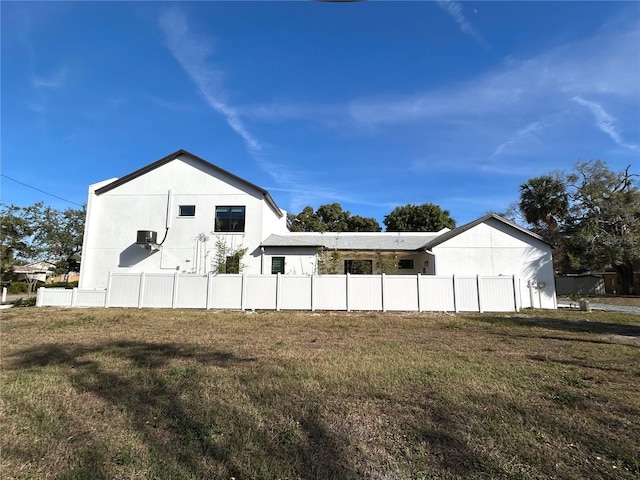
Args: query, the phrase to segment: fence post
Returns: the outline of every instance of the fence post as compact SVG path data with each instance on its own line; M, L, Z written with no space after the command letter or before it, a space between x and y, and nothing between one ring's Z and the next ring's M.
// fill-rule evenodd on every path
M349 313L350 309L350 301L349 303L350 297L350 273L346 273L346 309Z
M311 311L315 311L315 307L314 303L315 297L315 279L316 275L312 273L311 276L311 287L310 285L311 291Z
M386 273L382 273L381 276L381 306L382 312L386 312L385 303L385 277Z
M241 277L241 310L244 311L245 309L245 304L246 284L246 274L243 273Z
M108 279L107 286L105 294L105 308L109 308L110 304L110 296L112 284L112 273L111 270L108 274Z
M179 280L179 271L176 271L173 276L173 280L172 299L171 308L175 310L177 303L178 288Z
M454 308L454 312L457 313L459 312L457 299L456 284L456 274L452 275L452 280L453 298Z
M145 274L145 272L141 272L140 276L140 280L138 296L138 307L136 308L142 308L144 299Z
M212 275L210 271L207 275L207 281L206 292L207 292L206 296L205 307L207 310L211 308L210 304L211 304L211 283Z
M481 290L481 282L480 275L477 275L476 278L477 285L477 289L478 307L479 313L483 313L482 299Z
M71 308L75 308L77 304L77 295L78 289L77 287L72 289L71 305Z
M43 303L44 287L40 287L39 289L38 287L36 298L36 305L37 307L41 307Z
M280 293L281 287L281 274L279 271L276 275L276 297L275 301L276 305L275 304L276 311L279 311L280 300L281 292Z
M417 277L417 296L418 308L418 312L422 312L422 304L423 306L422 297L422 277L420 273L418 273L416 277Z

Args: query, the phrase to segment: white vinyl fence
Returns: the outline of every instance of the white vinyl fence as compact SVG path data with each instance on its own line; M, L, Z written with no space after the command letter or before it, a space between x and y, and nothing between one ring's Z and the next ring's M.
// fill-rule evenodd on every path
M512 276L472 276L372 275L206 275L151 273L111 273L106 290L93 290L42 288L38 290L37 306L167 308L181 308L263 310L425 311L495 311L517 311L522 307L519 280Z

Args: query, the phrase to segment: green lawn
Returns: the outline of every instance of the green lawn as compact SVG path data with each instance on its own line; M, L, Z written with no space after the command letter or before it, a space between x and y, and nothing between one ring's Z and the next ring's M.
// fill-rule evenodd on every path
M0 312L1 360L0 478L112 479L255 478L544 479L633 479L640 474L640 316L606 313L527 311L516 314L426 314L287 312L254 313L168 310L15 308Z

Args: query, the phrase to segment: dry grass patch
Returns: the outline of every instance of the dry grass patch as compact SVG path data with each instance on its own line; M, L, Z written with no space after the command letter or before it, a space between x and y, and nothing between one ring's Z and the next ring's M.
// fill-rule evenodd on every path
M640 473L640 389L639 317L621 314L529 311L518 314L440 314L240 312L110 309L65 310L44 308L3 311L1 319L2 369L1 473L3 478L418 478L636 478Z

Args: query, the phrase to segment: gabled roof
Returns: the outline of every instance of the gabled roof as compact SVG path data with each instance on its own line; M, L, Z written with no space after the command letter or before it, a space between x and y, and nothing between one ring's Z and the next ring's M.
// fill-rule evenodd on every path
M490 219L494 219L506 225L547 244L549 244L542 237L508 220L494 213L489 213L473 221L451 230L435 238L422 246L422 248L428 250L443 243L460 234Z
M260 192L264 196L265 200L278 216L281 217L285 214L279 208L271 196L268 191L199 157L183 149L180 149L146 166L141 168L99 188L95 192L96 195L100 195L118 187L174 160L182 155L188 155L207 168L212 169L245 185Z
M442 232L382 232L378 233L362 232L306 232L302 233L272 234L262 242L262 247L323 247L329 249L345 250L388 251L415 251L421 248L428 241L442 234Z

